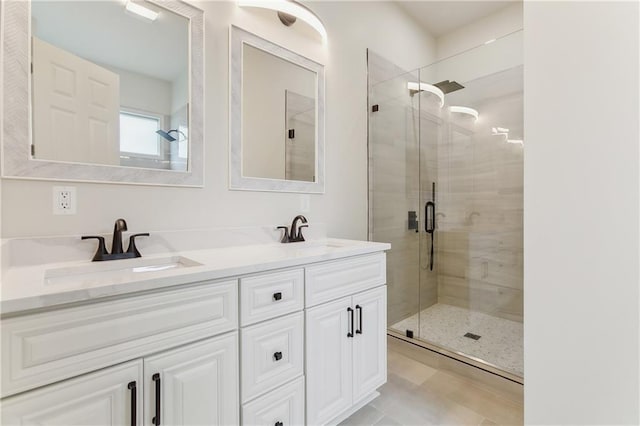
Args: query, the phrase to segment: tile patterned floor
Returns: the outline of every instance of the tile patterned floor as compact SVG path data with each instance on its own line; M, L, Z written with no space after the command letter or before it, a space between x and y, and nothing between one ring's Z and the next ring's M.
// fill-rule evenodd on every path
M420 312L420 338L450 350L456 351L487 362L507 371L522 377L524 373L523 358L523 324L521 323L458 307L438 303ZM418 314L394 324L391 328L403 332L407 329L417 331ZM463 336L468 332L482 336L478 341Z
M381 395L340 424L341 426L370 425L394 426L433 425L523 425L523 404L520 398L508 395L481 382L460 376L455 373L430 367L391 349L388 354L388 382L380 388Z

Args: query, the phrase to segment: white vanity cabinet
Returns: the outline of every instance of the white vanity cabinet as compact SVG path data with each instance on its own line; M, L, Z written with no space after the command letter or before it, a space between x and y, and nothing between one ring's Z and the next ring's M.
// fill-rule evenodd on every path
M2 339L2 367L3 399L1 403L3 425L26 424L53 425L151 425L156 412L160 412L161 424L196 424L219 425L237 424L239 420L238 345L238 314L237 279L217 282L208 282L150 293L3 319L1 323Z
M171 425L232 425L238 423L237 332L209 339L85 375L2 400L2 425L92 425L109 426L166 424Z
M240 279L241 333L241 375L242 424L254 426L291 426L304 424L304 365L305 361L304 346L304 268L298 268L248 277Z
M191 282L186 274L166 288L144 289L118 295L65 303L62 293L56 304L5 313L0 322L1 356L0 420L2 425L218 425L287 426L335 424L375 397L377 388L386 381L386 258L379 244L372 252L299 260L265 271L256 266Z
M306 309L306 345L307 425L323 425L341 420L341 415L358 408L376 396L376 389L386 382L386 274L384 253L309 267L306 272L308 288L319 283L331 282L330 290L318 288L307 292L307 303L326 299L317 295L330 292L334 295L349 294L340 298L311 307ZM350 294L355 289L362 291Z

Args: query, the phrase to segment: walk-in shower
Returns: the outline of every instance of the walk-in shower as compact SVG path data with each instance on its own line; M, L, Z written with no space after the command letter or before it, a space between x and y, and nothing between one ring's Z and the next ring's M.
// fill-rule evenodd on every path
M393 245L388 255L388 319L389 333L520 382L523 378L523 94L522 31L414 71L406 72L373 52L368 53L369 75L369 236L371 240L389 242Z

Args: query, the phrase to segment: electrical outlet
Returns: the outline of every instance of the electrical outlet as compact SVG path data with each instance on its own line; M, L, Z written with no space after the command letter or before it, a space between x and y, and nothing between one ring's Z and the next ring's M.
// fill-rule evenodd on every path
M53 215L72 215L76 214L76 205L77 199L75 187L71 187L53 186Z

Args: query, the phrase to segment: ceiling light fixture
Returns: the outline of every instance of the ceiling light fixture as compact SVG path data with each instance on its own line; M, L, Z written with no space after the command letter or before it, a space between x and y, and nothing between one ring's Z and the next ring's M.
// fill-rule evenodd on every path
M518 144L523 145L523 140L517 139L507 139L507 141L505 142L512 144Z
M455 113L466 114L471 116L474 117L475 121L479 120L479 115L478 111L472 108L461 106L450 106L449 108L450 112Z
M299 19L305 22L318 32L325 42L327 38L327 32L321 20L309 9L299 3L292 0L238 0L237 3L239 7L253 7L273 10Z
M427 83L407 82L407 87L412 93L412 95L417 92L426 91L438 96L440 103L441 109L444 105L444 92L436 86Z
M158 17L159 13L141 5L142 4L132 2L131 0L128 0L125 6L126 10L151 21L155 21Z

